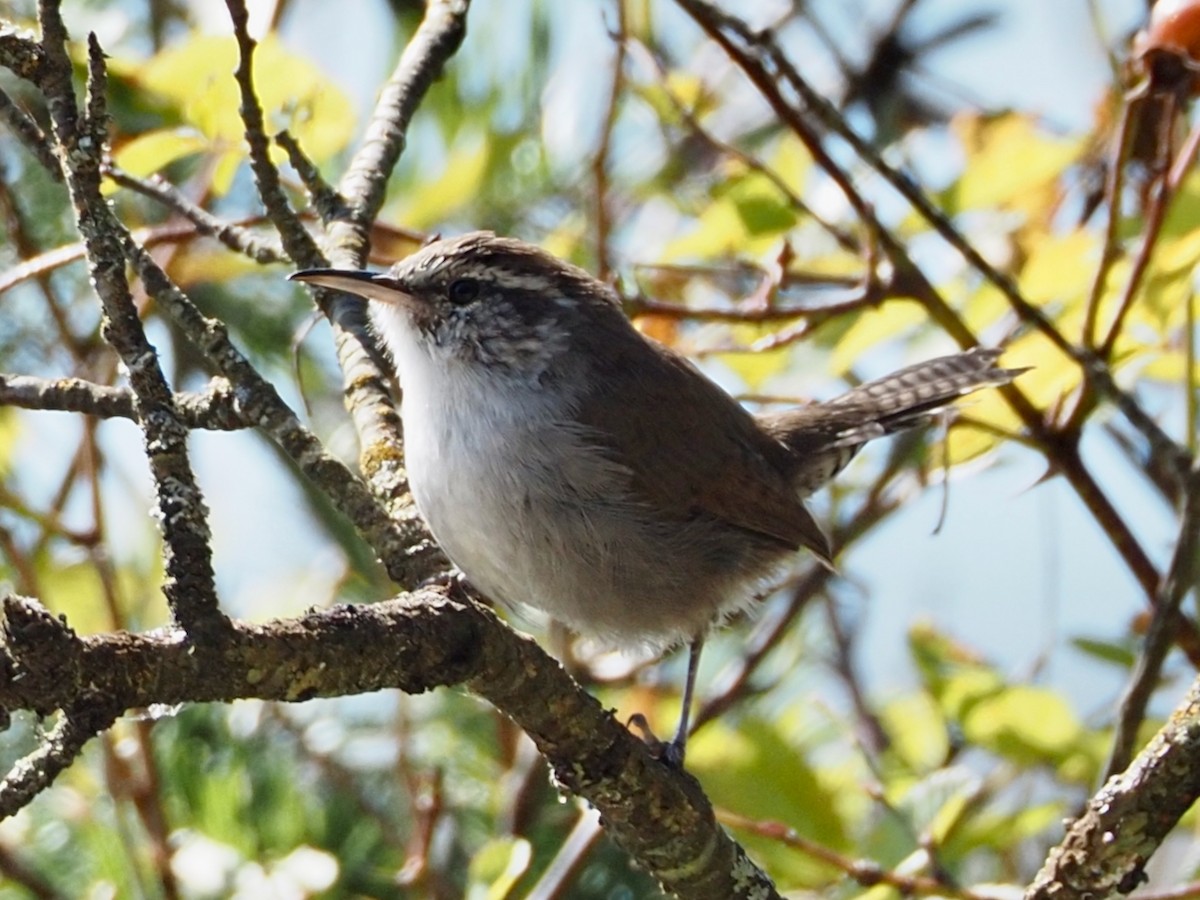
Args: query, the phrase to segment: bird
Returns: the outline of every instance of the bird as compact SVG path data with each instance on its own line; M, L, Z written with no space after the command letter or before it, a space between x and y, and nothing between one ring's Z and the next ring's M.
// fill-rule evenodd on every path
M679 725L670 743L652 740L665 762L683 768L696 675L704 639L714 625L752 604L804 549L832 567L831 543L803 500L837 474L868 440L924 423L949 403L977 389L1006 384L1023 370L999 367L1000 350L977 348L909 366L830 400L754 416L683 356L641 334L625 315L613 287L531 243L481 230L429 243L383 272L315 267L289 277L312 286L353 294L368 301L375 333L391 358L400 385L405 460L414 500L435 539L472 586L507 607L532 607L576 632L616 647L662 650L685 643L690 647Z

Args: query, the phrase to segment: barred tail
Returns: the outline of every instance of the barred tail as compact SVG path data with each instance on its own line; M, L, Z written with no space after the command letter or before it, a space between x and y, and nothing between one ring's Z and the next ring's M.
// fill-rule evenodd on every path
M841 413L853 410L867 430L866 439L916 425L954 400L981 388L1007 384L1027 368L1008 369L999 367L995 364L1003 350L975 348L968 351L915 364L873 381L867 382L820 406L836 420L842 420ZM855 428L851 426L840 434L839 444L855 441Z
M790 448L795 466L793 478L801 494L808 494L835 475L866 441L923 423L956 399L981 388L1008 384L1026 368L1007 369L995 365L1002 350L977 348L913 365L876 380L867 382L830 401L761 416L759 420L763 428Z

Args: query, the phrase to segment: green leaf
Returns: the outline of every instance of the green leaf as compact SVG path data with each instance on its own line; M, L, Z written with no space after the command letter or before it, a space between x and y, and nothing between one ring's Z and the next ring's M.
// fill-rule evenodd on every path
M1037 687L1017 685L1002 690L973 704L963 717L962 725L964 734L969 741L992 750L1019 763L1058 762L1075 749L1084 731L1069 704L1059 694Z
M778 237L793 227L797 221L796 212L785 200L777 188L764 176L758 173L750 173L734 182L729 193L729 199L733 203L747 237Z
M1127 642L1115 642L1081 637L1071 638L1070 644L1078 650L1091 658L1116 665L1125 670L1131 669L1136 660L1136 655Z
M703 80L695 75L679 71L672 71L662 82L638 83L634 89L637 95L650 106L658 119L664 123L682 123L679 108L700 119L713 108L715 98L707 89Z
M204 152L209 146L209 141L193 127L178 127L148 131L121 145L114 154L114 160L117 166L134 175L143 177L160 170L173 162L186 156ZM105 182L106 192L111 193L118 189L114 183Z
M910 771L926 771L943 763L949 751L949 738L946 720L941 710L928 693L922 692L908 695L892 701L882 710L882 720L886 731L892 740L891 751L902 759Z
M744 250L746 237L742 220L735 203L728 196L717 198L707 204L696 222L696 227L689 233L670 241L661 254L662 261L685 259L708 259L732 256Z
M1074 299L1082 300L1090 288L1092 274L1099 257L1099 248L1096 236L1086 232L1079 231L1060 236L1039 233L1036 241L1030 241L1029 255L1021 273L1021 291L1030 302L1041 303Z
M688 769L699 779L715 804L756 820L778 821L819 842L838 849L847 848L847 836L832 792L827 790L820 774L772 723L749 717L728 728L723 722L713 722L700 731L688 746ZM745 833L739 836L783 883L818 884L830 875L828 867L803 856L775 841Z
M988 848L1007 854L1022 841L1044 835L1047 831L1060 823L1064 813L1064 804L1058 800L1030 806L1025 806L1012 814L999 814L993 811L979 812L966 818L963 825L950 833L940 849L944 857L960 858L977 849Z
M964 766L952 766L936 770L912 785L894 804L897 810L903 814L899 828L904 837L905 853L914 849L911 836L914 832L931 837L936 844L940 844L946 835L951 832L965 814L969 814L972 803L980 788L980 777Z

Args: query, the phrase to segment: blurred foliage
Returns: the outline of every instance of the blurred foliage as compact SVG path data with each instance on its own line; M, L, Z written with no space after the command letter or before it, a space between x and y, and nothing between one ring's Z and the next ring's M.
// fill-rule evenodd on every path
M682 310L728 313L810 307L837 300L864 279L863 255L842 247L812 213L851 231L854 219L797 137L769 115L665 1L629 0L622 18L631 49L615 106L605 179L612 231L597 248L595 153L614 50L604 29L619 27L613 3L567 12L549 1L509 4L476 0L470 36L415 120L382 222L427 233L485 227L530 238L587 267L615 249L621 290L632 302L640 290ZM549 868L579 812L559 799L513 727L472 699L447 690L429 698L368 697L274 709L257 703L151 711L157 722L123 721L32 806L0 827L4 850L60 897L520 897ZM794 624L732 710L697 733L688 763L718 807L750 820L776 820L834 852L902 871L938 870L950 884L1023 884L1035 868L1058 822L1077 808L1103 770L1113 717L1107 708L1082 710L1065 694L1011 673L933 622L912 627L906 675L865 710L820 706L793 687L829 674L829 631L810 615ZM1057 135L1028 112L945 111L912 82L923 44L904 38L903 77L844 64L846 104L881 148L919 170L919 137L942 141L937 204L1067 334L1081 331L1103 242L1102 224L1081 214L1094 135ZM72 418L0 408L0 578L64 614L80 632L162 625L161 567L133 425L117 422L83 428ZM111 59L114 160L134 175L162 174L202 207L263 233L237 114L232 36L204 31L198 3L68 4L74 36L99 28ZM641 327L699 357L750 394L802 397L828 393L828 375L851 382L878 374L862 358L910 361L946 344L919 303L898 296L823 319L798 341L778 340L791 324L781 318L643 315ZM222 593L250 618L387 595L389 587L360 540L275 454L236 484L270 481L263 509L239 510L256 530L217 547ZM284 266L262 270L211 241L186 234L154 245L168 271L286 393L337 451L354 458L325 328L298 341L311 313L306 295L283 283ZM301 49L318 41L296 3L277 3L277 32L260 42L255 77L271 129L288 128L328 178L336 180L357 143L377 84L351 80ZM1200 250L1200 179L1190 175L1168 213L1143 290L1115 344L1114 367L1122 385L1144 378L1178 407L1196 380L1188 313ZM118 377L79 263L26 280L5 292L0 345L5 370L111 381ZM1038 410L1052 411L1079 385L1079 368L1038 331L1018 332L1001 293L940 248L929 267L953 311L988 345L1010 338L1012 363L1035 366L1019 385ZM0 271L77 240L64 194L12 140L0 145ZM944 465L985 458L1020 427L1010 407L994 392L978 396L944 442L923 442L911 453L917 481L933 480ZM897 892L856 886L841 868L768 835L737 832L784 889L843 897ZM652 885L603 839L584 861L568 895L579 900L652 896ZM145 315L179 389L196 388L207 376L199 358L147 302ZM1135 626L1107 622L1105 637L1069 635L1078 651L1124 672L1134 663ZM598 687L620 709L676 708L675 694L629 671ZM165 208L110 183L112 200L127 223L151 236L181 223ZM409 4L400 13L355 7L366 28L390 32L395 55L416 21ZM915 247L931 237L930 223L881 198L882 221ZM849 522L853 490L873 486L881 455L850 469L830 517ZM27 752L42 723L23 718L0 738L5 765ZM802 48L823 35L806 3L778 31ZM1099 295L1098 322L1111 320L1130 268L1119 259ZM737 659L754 624L740 621L713 641L716 659ZM986 17L963 19L931 41L992 39ZM255 437L224 436L224 465L263 455ZM259 542L284 562L249 567L233 545ZM1122 239L1135 243L1146 222L1134 206L1117 224ZM39 896L10 869L0 900ZM0 80L40 118L36 97ZM872 718L885 740L874 746L861 735ZM28 24L31 3L13 3L16 22ZM300 206L304 195L286 166L288 188Z

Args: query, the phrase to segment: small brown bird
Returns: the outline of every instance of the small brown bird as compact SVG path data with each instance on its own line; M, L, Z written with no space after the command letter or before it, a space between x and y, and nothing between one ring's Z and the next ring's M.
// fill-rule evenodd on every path
M476 589L507 605L528 604L577 631L623 646L691 645L679 728L665 758L682 765L697 662L704 637L714 622L750 603L802 547L828 562L830 545L802 499L837 473L867 440L920 423L954 399L984 386L1005 384L1020 370L997 368L998 351L977 349L909 367L829 401L756 418L679 355L641 335L623 315L614 291L585 272L527 243L479 232L431 243L383 273L326 269L298 271L291 278L368 298L376 330L394 360L401 387L406 463L415 500L437 541Z

